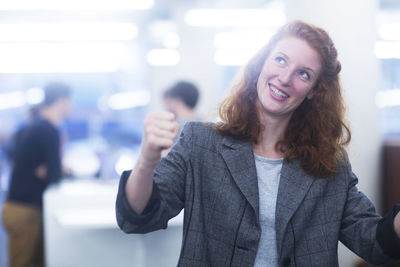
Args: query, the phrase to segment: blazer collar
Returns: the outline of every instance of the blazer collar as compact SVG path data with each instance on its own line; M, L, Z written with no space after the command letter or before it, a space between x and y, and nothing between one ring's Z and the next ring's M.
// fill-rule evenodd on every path
M282 167L277 199L275 217L276 215L275 221L276 237L277 241L278 255L281 255L281 252L284 235L289 222L295 212L305 197L311 186L315 180L312 176L304 172L300 165L300 161L296 160L291 162L284 162ZM305 213L304 216L308 216Z
M316 179L303 171L298 160L290 162L283 161L278 191L275 216L275 224L278 254L281 255L282 246L284 235L289 222L295 212L305 197L311 186ZM222 145L221 154L235 182L253 209L255 213L257 221L259 221L259 196L257 175L254 156L251 142L244 142L225 136L222 141Z
M253 209L255 213L258 222L259 214L259 198L257 176L255 164L254 156L251 143L238 140L232 138L228 136L224 136L222 141L222 145L221 154L234 180L238 187Z

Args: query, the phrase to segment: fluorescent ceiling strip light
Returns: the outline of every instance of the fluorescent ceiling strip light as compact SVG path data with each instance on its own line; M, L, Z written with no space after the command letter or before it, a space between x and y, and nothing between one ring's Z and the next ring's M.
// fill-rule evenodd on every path
M138 29L136 25L131 23L74 23L64 24L0 24L0 41L16 42L25 41L89 41L102 40L106 41L119 40L131 40L138 36Z
M267 44L272 35L272 33L260 30L261 31L245 31L225 32L217 33L214 37L214 44L216 48L223 49L258 49L262 47Z
M267 27L279 27L285 23L285 14L279 9L194 9L188 11L185 15L185 21L188 25L192 26L215 27L244 26Z
M147 60L150 65L157 66L173 66L178 64L180 60L180 55L178 51L174 49L153 49L148 52L147 56Z
M382 91L377 93L376 99L376 103L379 108L391 107L400 106L400 89L391 89L393 90Z
M64 10L62 11L72 10L76 11L78 10L101 11L133 10L143 10L152 8L154 5L154 0L34 0L36 1L28 0L2 0L0 3L0 10Z
M44 92L42 88L38 88L34 87L36 88L30 88L26 93L26 101L28 104L32 104L32 105L41 103L43 101L44 97Z
M255 53L254 49L220 49L215 52L214 56L214 60L217 65L226 66L241 66L246 64L251 58Z
M136 107L145 106L149 104L151 99L150 94L147 90L139 90L135 91L123 92L112 95L109 99L108 104L109 108L116 110L128 109Z
M400 40L400 24L381 24L379 27L378 32L380 37L384 40Z
M40 88L31 88L24 93L23 91L16 91L4 93L0 93L0 110L4 110L14 108L18 108L23 106L26 104L36 104L40 103L43 99L44 97L44 93L42 89Z
M0 95L0 110L4 110L8 109L21 107L25 105L25 94L21 91L12 91L14 92L2 93Z
M388 59L395 58L400 59L400 42L391 41L379 41L381 42L376 42L375 45L374 49L376 57L382 59Z
M8 43L6 44L0 44L0 73L63 73L86 72L114 72L119 70L123 56L125 53L126 48L123 44L117 43L21 43Z

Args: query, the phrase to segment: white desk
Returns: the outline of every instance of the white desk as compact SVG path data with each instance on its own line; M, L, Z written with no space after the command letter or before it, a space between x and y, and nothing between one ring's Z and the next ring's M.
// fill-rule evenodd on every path
M90 179L80 179L71 181L64 181L58 185L50 187L44 194L44 215L45 249L46 267L92 267L123 267L127 266L142 267L176 266L178 259L181 245L182 235L183 212L169 222L168 230L161 230L147 234L125 234L117 226L115 216L115 202L117 191L118 181L105 181Z

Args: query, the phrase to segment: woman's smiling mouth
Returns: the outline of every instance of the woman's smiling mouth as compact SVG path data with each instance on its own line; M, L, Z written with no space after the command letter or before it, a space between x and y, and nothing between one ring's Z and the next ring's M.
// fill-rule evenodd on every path
M289 98L289 95L288 95L284 92L280 90L273 86L274 85L269 84L269 87L275 96L276 95L278 97L285 98Z

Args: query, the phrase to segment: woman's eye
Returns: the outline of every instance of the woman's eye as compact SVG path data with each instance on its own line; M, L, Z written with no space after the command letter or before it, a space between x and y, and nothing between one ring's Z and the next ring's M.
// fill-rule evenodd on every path
M309 80L310 79L310 75L305 71L300 71L299 73L302 78L306 80Z
M284 64L286 62L284 58L282 57L277 57L276 56L275 61L280 64Z

